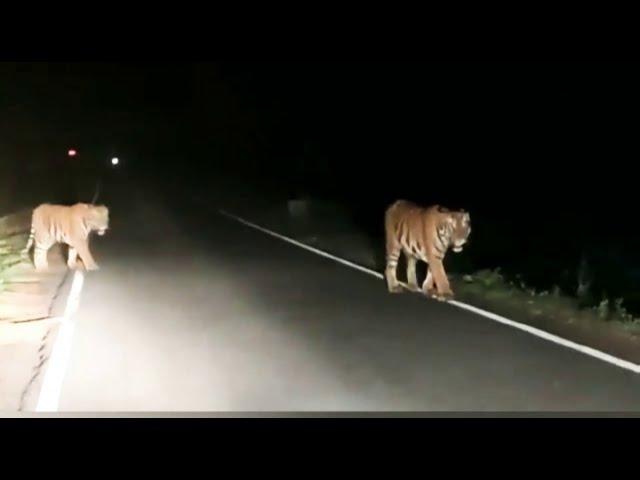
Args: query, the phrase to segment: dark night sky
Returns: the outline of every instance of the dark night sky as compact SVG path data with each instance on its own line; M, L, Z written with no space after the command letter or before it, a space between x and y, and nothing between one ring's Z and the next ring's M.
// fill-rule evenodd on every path
M0 120L4 134L1 143L3 150L11 152L14 159L55 156L56 149L66 150L69 145L75 145L84 152L119 146L149 148L173 124L179 121L182 110L188 106L189 82L178 70L160 66L127 64L3 63L0 67L0 87L2 92L0 108ZM167 95L167 86L174 86Z
M354 64L321 62L298 64L238 64L226 66L227 78L245 107L257 109L264 124L270 124L273 155L282 158L301 156L307 147L307 155L321 157L330 178L356 181L361 192L386 190L398 195L421 197L429 201L444 197L458 203L519 206L540 205L554 206L562 215L586 207L625 211L626 203L635 203L635 182L625 163L637 157L633 118L639 106L637 89L638 73L637 65L589 64L484 64L375 62ZM565 163L575 164L575 168L558 168Z
M221 62L209 64L178 63L116 64L1 64L0 69L0 124L4 133L0 145L5 161L50 158L72 143L87 151L125 150L141 166L159 165L165 160L182 159L183 173L197 179L216 167L235 166L302 185L311 182L318 189L359 192L366 198L374 198L377 192L429 201L442 200L470 207L530 209L541 205L552 206L561 214L595 208L624 213L635 198L635 181L624 164L637 156L632 121L638 109L638 67L634 64L598 64L371 62ZM578 167L560 170L559 165L568 161Z

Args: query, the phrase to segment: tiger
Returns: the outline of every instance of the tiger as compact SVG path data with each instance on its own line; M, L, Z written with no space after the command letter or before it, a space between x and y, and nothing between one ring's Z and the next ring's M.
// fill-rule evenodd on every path
M419 259L428 264L427 275L421 289L424 294L442 300L452 299L454 295L442 262L450 246L455 253L461 252L471 233L470 216L465 210L451 211L439 205L422 207L405 200L397 200L386 209L385 216L386 260L385 275L389 292L397 293L403 290L397 279L396 272L400 253L404 252L407 262L407 276L409 289L419 292L416 274L416 264Z
M76 268L78 254L87 271L99 269L89 249L89 236L92 231L96 231L100 235L104 235L109 228L109 209L103 205L95 205L83 203L79 203L69 206L49 204L41 204L33 210L32 215L30 235L22 255L28 256L30 250L35 243L34 258L34 264L36 271L44 271L48 269L47 252L54 244L63 243L69 245L67 262L67 266L72 269Z

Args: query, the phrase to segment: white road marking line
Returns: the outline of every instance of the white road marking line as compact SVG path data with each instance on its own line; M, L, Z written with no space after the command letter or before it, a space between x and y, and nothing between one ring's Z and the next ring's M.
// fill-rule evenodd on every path
M363 272L383 280L383 275L368 268L356 264L347 260L340 258L318 249L307 245L269 230L220 209L220 213L241 223L292 244L317 254L331 259L337 262Z
M446 303L469 311L489 319L520 330L557 344L574 350L635 373L640 373L640 365L625 360L584 345L577 343L528 325L516 322L501 316L458 301L451 300ZM341 264L368 274L379 279L384 279L384 276L380 273L305 244L267 229L221 209L219 212L223 215L238 222L289 243L319 255L335 261Z
M81 293L84 281L84 273L78 270L75 270L73 281L64 312L60 318L61 322L60 329L54 343L51 354L47 362L43 383L40 392L36 408L36 412L57 412L62 385L70 357L73 334L75 329L75 322L71 321L78 308Z

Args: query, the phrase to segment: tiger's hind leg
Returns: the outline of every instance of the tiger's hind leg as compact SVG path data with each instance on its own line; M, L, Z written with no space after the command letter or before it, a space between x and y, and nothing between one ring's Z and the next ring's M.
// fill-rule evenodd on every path
M391 240L387 240L387 247L386 264L385 275L389 293L398 293L402 291L402 287L397 278L397 268L399 257L401 252L401 248L398 242Z
M407 275L408 285L410 289L415 292L419 292L420 290L419 286L418 286L416 270L417 260L414 256L406 252L405 253L407 264Z
M34 264L36 271L41 272L48 270L48 261L47 257L48 251L50 247L42 246L36 242L34 253Z

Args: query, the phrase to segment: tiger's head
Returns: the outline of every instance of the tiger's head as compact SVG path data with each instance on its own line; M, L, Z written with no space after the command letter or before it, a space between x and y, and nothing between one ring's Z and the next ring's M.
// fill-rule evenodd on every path
M87 209L85 217L85 221L87 225L92 231L96 231L98 235L104 235L109 228L109 211L107 207L103 205L87 205Z
M448 222L451 228L451 236L450 241L454 252L458 253L462 251L463 247L466 243L471 232L470 219L469 213L462 210L458 211L450 211L446 212Z

